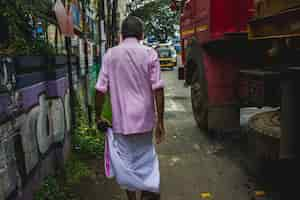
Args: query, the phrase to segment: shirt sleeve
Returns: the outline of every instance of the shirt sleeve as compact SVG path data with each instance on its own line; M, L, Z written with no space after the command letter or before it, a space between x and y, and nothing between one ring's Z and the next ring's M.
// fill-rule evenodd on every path
M99 74L97 82L95 88L99 91L103 93L106 93L108 89L109 83L109 76L108 71L109 65L108 58L108 54L106 54L103 56L103 60L101 68Z
M160 66L159 58L157 52L153 49L151 49L151 54L150 59L151 57L150 64L150 80L151 82L152 90L156 90L162 88L164 88L164 83L161 77L161 73Z

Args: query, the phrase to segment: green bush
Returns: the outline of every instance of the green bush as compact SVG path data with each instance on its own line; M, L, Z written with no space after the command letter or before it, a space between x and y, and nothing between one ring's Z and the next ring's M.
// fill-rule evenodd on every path
M72 138L73 147L75 152L96 157L97 158L102 158L104 150L104 135L96 130L97 129L93 128L79 127L75 132L75 133Z
M74 185L78 184L83 177L88 177L92 176L92 171L90 170L85 162L79 159L82 155L85 156L90 156L94 158L103 158L104 146L105 139L104 134L97 130L95 123L92 128L89 128L88 123L87 117L83 110L81 105L76 101L76 128L72 138L73 152L70 158L66 163L63 176L53 176L47 177L43 184L41 188L35 195L34 200L78 200L74 194L71 189ZM112 115L110 103L107 99L104 106L103 115L106 119L111 120Z
M57 179L54 177L48 177L44 182L41 188L35 195L35 196L34 200L63 200L67 199L65 193L60 186Z
M72 137L72 141L73 147L75 152L89 156L92 156L97 158L101 158L103 157L105 138L104 134L97 130L96 124L93 124L93 127L89 128L87 117L84 113L82 107L79 103L77 103L76 108L76 128L74 133ZM104 106L103 115L106 119L111 120L112 115L111 112L111 108L110 103L107 99L106 102Z
M67 186L71 186L79 183L81 178L86 177L88 177L92 175L92 172L87 165L87 164L79 159L76 154L73 154L66 164L65 167L65 183Z
M92 172L84 162L80 161L76 155L72 155L70 159L67 161L63 175L64 176L50 176L45 179L39 191L35 194L34 199L35 200L77 200L76 196L74 194L71 190L72 186L79 183L82 177L88 177L92 175Z

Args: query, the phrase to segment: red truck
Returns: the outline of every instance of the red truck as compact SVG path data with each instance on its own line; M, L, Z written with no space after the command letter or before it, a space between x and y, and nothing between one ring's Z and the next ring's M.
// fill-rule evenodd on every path
M192 104L195 118L197 123L201 128L208 129L213 129L217 131L232 131L239 128L239 123L240 115L238 87L239 75L239 67L234 48L240 43L242 38L247 36L247 28L248 21L253 15L253 4L251 0L246 1L232 0L206 0L202 1L192 0L182 2L182 13L180 19L182 54L182 60L185 65L185 80L191 86ZM231 41L234 37L236 41ZM182 69L178 71L182 72Z
M240 129L240 112L243 107L261 107L268 106L280 109L254 115L250 120L249 125L259 133L255 145L260 146L262 155L270 155L274 158L293 160L299 157L299 148L296 142L299 140L297 115L300 110L300 93L298 88L300 84L300 58L300 0L187 0L179 1L174 0L171 7L181 12L180 23L182 54L183 67L179 69L179 79L184 79L186 84L190 86L193 111L198 126L203 129L226 132Z

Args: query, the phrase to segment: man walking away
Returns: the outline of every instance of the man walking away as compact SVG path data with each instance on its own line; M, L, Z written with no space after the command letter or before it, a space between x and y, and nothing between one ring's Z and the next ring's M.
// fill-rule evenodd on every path
M102 123L106 120L101 117L102 108L104 101L105 94L109 91L113 114L112 129L109 129L106 139L106 154L105 167L111 170L107 173L108 177L115 177L121 188L125 189L129 200L136 200L136 192L141 190L141 200L160 200L159 192L160 180L159 164L153 141L152 131L155 130L156 143L159 144L163 141L165 134L164 123L163 119L164 115L164 85L161 78L159 58L155 50L151 48L141 45L139 41L143 39L143 22L137 17L130 16L123 21L121 30L122 36L122 42L116 47L109 49L104 56L102 66L96 86L97 91L96 98L96 116L97 123Z

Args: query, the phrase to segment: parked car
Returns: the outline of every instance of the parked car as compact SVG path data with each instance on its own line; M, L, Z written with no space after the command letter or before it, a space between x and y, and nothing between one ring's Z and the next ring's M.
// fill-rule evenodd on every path
M174 43L174 47L175 49L177 54L181 54L181 47L180 43L176 43L175 45Z
M161 68L172 68L177 66L177 56L175 48L173 46L166 44L160 44L155 48L159 56L160 60L160 64Z

